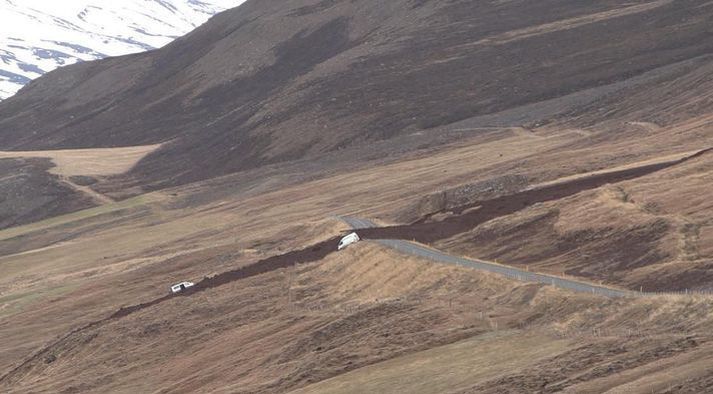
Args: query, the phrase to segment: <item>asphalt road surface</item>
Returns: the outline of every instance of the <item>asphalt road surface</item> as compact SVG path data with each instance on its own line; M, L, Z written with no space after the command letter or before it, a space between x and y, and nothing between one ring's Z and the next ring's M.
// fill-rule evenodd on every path
M474 259L453 256L445 253L413 242L403 240L383 239L375 242L403 253L428 259L440 263L455 265L498 274L520 281L527 282L541 283L578 292L596 294L611 297L638 296L639 293L623 290L614 289L560 277L530 272L516 268ZM356 230L366 228L376 227L376 224L369 220L351 217L339 217Z

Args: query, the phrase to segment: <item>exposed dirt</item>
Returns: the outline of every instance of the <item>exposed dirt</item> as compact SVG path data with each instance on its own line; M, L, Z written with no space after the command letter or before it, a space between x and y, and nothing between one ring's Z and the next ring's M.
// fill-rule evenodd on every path
M241 267L235 270L225 272L209 277L205 278L198 282L192 287L182 292L175 294L169 294L163 297L147 302L128 307L124 307L109 317L109 319L114 319L123 317L166 301L174 297L187 297L203 291L230 283L239 280L281 269L291 267L300 264L317 261L322 259L327 255L336 251L336 245L338 244L340 237L336 237L297 251L294 251L281 255L271 257L246 266Z
M667 168L693 160L708 153L713 149L706 149L687 157L671 162L651 164L625 169L608 172L597 173L590 176L584 176L562 182L498 197L493 199L474 202L469 204L434 213L412 224L399 226L364 229L359 231L362 237L372 239L401 239L414 240L428 244L466 232L486 222L496 218L512 214L538 203L562 199L584 191L594 189L607 184L612 184L645 176ZM443 218L437 218L436 214L448 214Z
M58 178L60 182L73 189L77 192L84 194L88 197L92 199L97 205L108 204L115 202L112 198L97 192L90 188L92 187L79 184L73 181L70 177L60 176ZM81 180L85 180L83 177Z

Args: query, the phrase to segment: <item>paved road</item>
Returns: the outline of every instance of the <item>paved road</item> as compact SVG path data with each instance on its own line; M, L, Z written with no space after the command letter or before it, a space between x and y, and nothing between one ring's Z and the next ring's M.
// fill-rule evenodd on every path
M517 280L527 282L541 283L578 292L596 294L611 297L638 296L639 293L629 291L613 289L555 276L535 273L507 266L492 263L480 260L453 256L409 241L388 239L390 240L375 240L375 242L403 253L425 258L441 263L461 266L498 274ZM350 217L339 217L356 230L365 228L376 227L376 224L369 220Z

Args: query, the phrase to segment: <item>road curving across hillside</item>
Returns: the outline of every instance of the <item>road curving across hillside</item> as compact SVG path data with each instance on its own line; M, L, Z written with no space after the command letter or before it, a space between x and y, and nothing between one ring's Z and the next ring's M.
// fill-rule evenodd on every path
M535 273L512 267L480 260L450 255L438 250L410 241L394 239L377 239L373 241L379 244L398 251L402 253L424 258L440 263L460 266L502 275L515 280L545 284L577 292L595 294L610 297L642 296L646 294L623 290L610 288L550 275ZM356 230L377 227L375 223L367 219L343 216L339 218Z

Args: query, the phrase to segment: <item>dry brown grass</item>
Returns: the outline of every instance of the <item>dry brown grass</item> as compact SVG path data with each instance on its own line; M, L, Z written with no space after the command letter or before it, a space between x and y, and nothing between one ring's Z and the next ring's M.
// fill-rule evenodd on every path
M628 332L655 338L626 352L627 374L592 376L616 388L637 380L639 371L655 368L661 360L650 361L646 352L659 346L674 346L680 336L705 335L712 325L711 300L704 297L655 297L639 300L611 300L565 292L550 287L513 282L494 275L403 256L365 241L310 266L283 270L216 288L192 297L173 300L159 307L77 334L49 351L59 359L48 366L40 358L27 377L12 386L18 393L30 388L52 391L80 378L83 389L144 390L161 386L176 392L225 390L233 392L275 392L307 385L306 392L355 392L364 387L387 390L401 384L417 392L447 392L487 385L519 372L528 378L549 372L553 358L575 363L588 345L612 350L629 340ZM51 305L27 305L37 313L68 312L74 308L97 308L97 297L107 298L104 309L128 299L124 294L107 294L105 283L123 284L123 289L132 294L142 291L139 284L122 282L142 274L168 282L171 273L161 271L160 265L168 264L175 269L186 263L186 274L197 260L220 271L220 256L234 249L221 247L180 256L158 256L159 264L145 262L133 271L115 272L93 286L83 286L55 299ZM231 252L230 267L250 260L252 256ZM32 321L38 317L28 311L13 316L14 322ZM587 368L604 368L610 359L593 359ZM699 362L685 350L674 355L691 360L691 368ZM341 375L313 387L309 383ZM24 330L27 339L37 336ZM695 348L691 354L706 354ZM527 391L525 385L512 388ZM17 333L9 340L20 340Z
M49 171L52 173L65 176L102 176L120 174L126 172L145 156L159 148L161 144L154 145L114 148L75 149L63 150L21 151L0 151L0 158L50 158L56 166Z
M707 242L711 233L713 204L709 198L712 156L707 154L695 159L643 177L588 191L560 200L536 205L511 215L494 220L469 233L463 233L438 244L456 253L505 262L555 274L567 274L635 289L654 291L691 289L710 290L710 260L713 256ZM555 155L550 163L545 163L539 158L530 158L529 166L543 170L531 176L532 184L539 186L637 166L676 160L708 146L713 129L709 115L648 132L644 135L623 133L617 141L608 141L606 151L592 157L590 149L577 143L577 149ZM557 167L568 170L568 176L558 172ZM600 164L589 163L592 158L599 160ZM655 148L658 152L641 154ZM629 163L622 163L624 157Z
M624 170L638 168L656 164L673 163L702 152L702 148L697 150L672 154L627 164L590 172L576 174L556 179L549 181L531 185L529 188L532 189L541 188L557 184L566 183L575 180L595 176L613 173Z
M357 352L354 367L412 349L421 349L432 343L451 342L483 330L490 331L490 322L487 317L465 316L463 310L488 310L481 297L469 297L457 291L480 289L482 295L509 291L513 284L502 279L479 275L471 271L432 264L414 259L402 259L392 252L364 243L330 256L322 263L294 270L285 270L243 281L185 299L177 299L165 304L160 315L149 310L99 327L84 334L98 336L90 346L83 346L81 334L51 351L59 358L49 369L41 362L34 367L43 377L31 378L13 388L22 391L25 384L52 391L67 378L80 379L89 387L102 384L99 373L121 378L111 387L124 390L135 386L130 382L143 382L158 385L172 384L178 392L189 391L209 376L222 378L208 381L202 389L212 388L251 392L305 383L304 378L294 380L293 375L318 376L323 373L309 365L333 365L332 374L340 370L344 352ZM55 302L52 309L76 307L80 300L97 295L85 287ZM321 334L334 338L335 352L314 353L315 342L312 338ZM117 357L131 362L122 367L93 369L90 365L113 365ZM162 333L160 340L142 330L157 325ZM361 275L376 265L383 274L373 276ZM295 358L286 366L279 362L289 352ZM407 323L402 334L393 331L396 324ZM363 339L353 343L343 341L353 334ZM379 345L384 353L372 353L367 349ZM127 334L117 338L114 333L128 329ZM153 363L159 355L164 361L158 365ZM169 317L181 315L180 323ZM29 317L25 314L15 316L19 320ZM281 381L273 382L273 376L281 376ZM166 325L171 326L170 333L164 331ZM169 365L173 367L164 370L160 365ZM452 288L441 283L444 279Z
M495 378L507 371L512 371L535 364L543 358L553 356L567 349L570 341L540 334L527 334L516 331L503 330L486 334L459 342L407 355L369 366L294 391L291 393L384 393L397 392L420 393L447 393L468 388L480 382Z
M635 142L625 139L611 144L611 154L604 155L596 148L564 149L588 138L569 132L536 139L510 135L498 140L473 140L415 156L387 166L365 168L264 193L229 196L216 201L192 203L192 196L206 191L201 184L150 195L0 232L4 254L0 261L0 302L5 306L0 316L0 369L5 370L50 339L75 327L108 315L121 305L129 305L164 295L167 282L198 278L305 246L347 230L347 226L330 215L354 214L390 223L396 219L395 212L433 191L508 173L521 173L538 182L688 151L698 148L687 131L673 137L672 146L661 146L661 135L642 138L635 153L627 154ZM285 388L311 383L303 379L274 382L274 376L287 376L282 368L270 363L283 348L325 324L351 316L362 324L370 319L349 308L360 305L380 311L384 302L414 294L428 300L416 309L433 315L422 325L440 327L428 343L461 339L452 327L467 327L463 332L490 331L495 321L502 326L517 325L533 313L542 312L547 324L558 318L565 327L596 325L597 319L623 307L583 296L573 300L546 289L538 290L550 300L541 307L530 303L531 286L448 267L436 266L364 246L334 256L292 279L300 314L282 315L287 296L283 289L290 275L272 276L212 291L194 305L177 301L114 325L100 333L101 349L109 355L129 354L130 363L142 371L122 369L104 389L143 389L174 383L173 388L215 388L240 382L235 388L264 388L267 381ZM608 188L590 195L580 196L556 206L562 210L560 229L566 233L583 224L605 223L606 213L626 208L635 212L626 219L637 223L651 214L614 200L616 189ZM172 317L187 309L195 310L194 327L181 325L160 333L148 343L142 336L115 348L111 339L122 330L138 330L155 324L172 326ZM314 380L424 348L396 347L377 357L371 342L354 342L361 364L333 366L328 374L309 372ZM85 369L88 382L96 378L97 352L78 346L67 362ZM25 384L50 390L64 384L78 371L59 364L48 377ZM691 195L707 182L705 175L684 167L665 176L678 178ZM675 213L684 208L699 216L706 200L690 199L684 205L678 200L660 206ZM408 309L387 322L376 319L370 329L401 326L412 311ZM190 337L196 358L177 355L174 349ZM542 206L491 223L520 223ZM154 369L160 364L153 354L170 359L175 372ZM265 357L257 361L244 358L245 353L265 351ZM216 317L230 306L235 314L228 320ZM259 313L260 307L269 314L258 322L249 319ZM522 254L536 251L530 244L522 244ZM660 314L670 318L683 310L671 306L673 312ZM204 376L198 376L199 365L210 365ZM707 237L709 227L701 226L700 239ZM628 186L637 202L642 192ZM132 387L129 381L143 381L148 386ZM474 255L488 257L486 247ZM670 198L668 187L659 198ZM593 312L575 317L581 310ZM491 315L481 320L479 312ZM693 322L700 317L685 315ZM659 177L648 182L665 182ZM331 311L318 308L329 304ZM146 352L134 347L148 346Z

